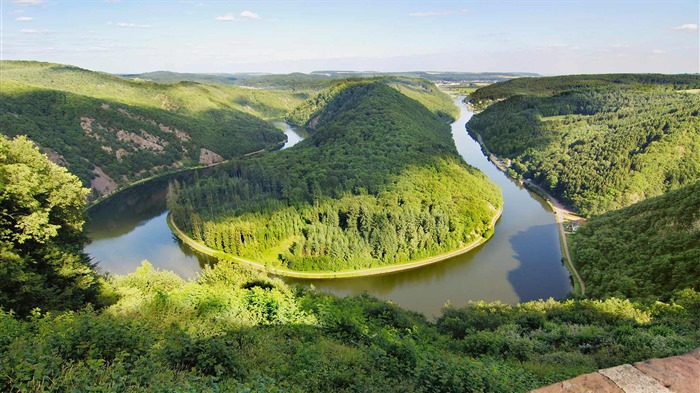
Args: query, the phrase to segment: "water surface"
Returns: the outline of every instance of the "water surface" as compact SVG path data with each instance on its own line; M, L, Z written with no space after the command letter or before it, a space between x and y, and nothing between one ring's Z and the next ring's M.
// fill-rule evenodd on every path
M482 153L479 145L466 133L465 124L472 115L461 102L457 102L463 114L452 126L452 132L458 151L468 163L482 171L503 190L504 212L496 226L494 235L487 243L467 253L436 264L413 270L380 276L330 280L310 280L284 279L292 284L313 285L316 289L333 293L341 296L366 292L377 297L390 300L406 308L421 312L429 316L436 316L447 301L459 306L470 300L502 301L510 303L548 297L561 298L570 292L571 286L567 271L560 261L562 257L554 215L543 201L498 170ZM167 191L167 178L130 190L91 211L92 222L88 228L92 243L86 249L105 271L121 274L132 272L145 258L157 267L172 270L185 277L194 277L205 264L213 262L207 257L198 255L179 243L165 223L165 195ZM294 130L287 127L288 143L295 143L303 138Z

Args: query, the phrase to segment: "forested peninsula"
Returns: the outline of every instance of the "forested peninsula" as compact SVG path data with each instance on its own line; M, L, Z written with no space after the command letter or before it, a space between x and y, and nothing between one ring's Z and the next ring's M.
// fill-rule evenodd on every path
M476 108L484 110L473 117L468 124L469 132L476 138L480 136L490 151L509 163L513 176L532 179L556 197L580 212L589 215L615 210L700 180L700 94L700 75L614 74L610 75L587 75L518 79L495 84L482 88L471 94L470 101Z
M492 235L492 219L499 214L502 204L500 192L482 173L464 163L456 151L448 124L421 104L380 80L344 82L322 97L300 107L308 120L304 124L315 130L309 138L289 150L222 165L212 175L186 186L173 184L168 205L175 223L191 237L213 249L283 269L321 272L364 269L423 259L462 248Z

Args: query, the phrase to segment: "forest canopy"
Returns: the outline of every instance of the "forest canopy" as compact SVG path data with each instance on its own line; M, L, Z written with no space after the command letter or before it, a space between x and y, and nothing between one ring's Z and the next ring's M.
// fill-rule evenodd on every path
M383 83L376 81L345 85L333 94L316 117L314 134L292 148L273 154L232 163L218 169L218 173L187 187L173 186L169 207L177 225L193 238L216 250L297 271L328 271L353 270L416 260L461 248L491 234L491 221L502 205L500 192L483 174L465 164L457 153L447 124L422 105Z
M485 97L505 100L494 103L471 119L468 125L469 131L475 138L481 136L487 148L497 156L512 159L511 170L515 176L532 179L569 205L584 214L598 214L630 205L637 202L695 182L700 178L700 94L690 88L700 85L700 75L603 75L541 78L528 78L500 83L477 90L471 97L472 101Z
M20 315L26 315L37 306L45 310L63 310L80 308L87 302L97 303L101 281L83 250L86 239L82 231L84 222L83 211L87 190L82 188L79 180L65 169L51 162L34 147L31 141L21 136L11 140L0 134L0 278L0 307L13 310Z
M700 181L696 183L638 203L623 209L607 213L590 220L574 235L572 249L575 263L589 290L590 295L596 297L615 296L631 298L657 298L668 299L674 292L688 288L698 290L700 286Z

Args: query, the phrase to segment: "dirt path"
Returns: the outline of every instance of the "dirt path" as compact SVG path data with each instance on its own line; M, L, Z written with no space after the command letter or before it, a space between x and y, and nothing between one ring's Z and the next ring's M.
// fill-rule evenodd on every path
M326 279L355 277L386 274L413 269L439 262L467 252L486 242L487 239L482 237L462 248L448 253L413 262L374 268L358 270L333 272L302 272L276 268L252 261L219 251L215 250L195 241L188 236L176 226L169 213L166 222L174 234L182 241L195 250L207 255L223 259L235 261L274 275L306 279ZM501 208L492 219L490 224L490 228L494 228L497 221L501 216L503 209Z

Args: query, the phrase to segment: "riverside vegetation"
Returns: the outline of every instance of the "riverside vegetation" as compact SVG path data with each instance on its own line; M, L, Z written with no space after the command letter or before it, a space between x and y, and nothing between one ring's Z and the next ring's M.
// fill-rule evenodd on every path
M22 137L10 140L0 135L0 234L3 282L0 291L0 391L138 391L161 392L181 391L416 392L520 392L605 367L686 352L700 345L700 295L691 281L661 291L665 296L658 301L656 288L647 285L630 299L610 298L603 292L593 293L601 298L536 301L513 305L477 302L460 307L448 306L435 321L366 295L341 298L287 285L279 280L224 262L205 270L197 280L186 282L171 272L155 270L147 263L128 276L105 277L97 273L82 252L82 208L87 190L81 189L79 180L51 162ZM662 234L697 227L697 185L648 202L619 212L621 216L637 217L639 225L648 224L641 209L648 209L652 216L670 216L660 222ZM615 226L601 219L600 224L591 219L591 234L615 236L616 232L595 229ZM383 86L359 86L381 97L394 97ZM336 116L321 116L316 133L324 135L323 120L333 124ZM665 204L674 202L675 212Z
M288 117L313 129L311 136L291 149L222 166L216 172L190 186L172 186L169 201L169 209L176 224L193 238L216 250L294 271L327 271L356 270L421 259L461 248L492 234L492 220L503 203L499 191L483 174L465 164L456 152L448 124L418 102L409 98L381 80L343 82L308 103L303 104Z
M479 133L489 150L497 155L512 159L511 171L515 176L533 179L553 195L583 214L597 214L627 206L642 200L696 182L700 177L700 95L692 93L700 86L700 75L653 75L598 75L519 79L487 86L474 92L470 99L478 108L494 102L470 120L469 131L475 138Z

